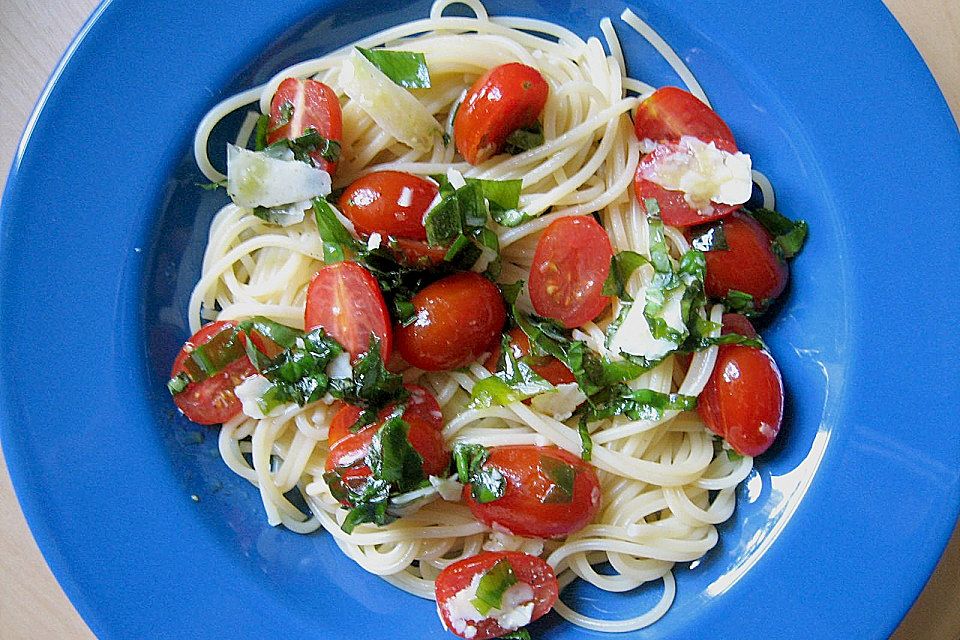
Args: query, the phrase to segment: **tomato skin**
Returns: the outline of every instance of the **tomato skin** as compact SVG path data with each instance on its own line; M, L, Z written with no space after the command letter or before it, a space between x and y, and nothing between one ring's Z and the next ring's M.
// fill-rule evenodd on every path
M239 414L243 406L234 393L234 388L246 378L258 372L245 354L208 379L191 383L180 393L173 396L174 402L184 415L193 422L206 425L220 424ZM218 321L206 324L187 340L175 359L171 372L171 378L185 370L184 363L192 350L196 347L207 343L224 330L229 330L236 326L236 321ZM241 335L241 340L247 339Z
M787 264L773 252L771 236L758 222L748 215L738 212L723 221L723 226L729 250L705 251L706 265L705 291L709 297L720 299L725 298L732 288L752 295L757 309L763 307L763 301L775 298L786 288L789 272Z
M445 277L427 286L411 299L418 320L406 327L396 326L395 333L398 351L409 364L428 371L450 370L466 365L494 348L506 319L506 310L501 294L495 285L481 275L471 272L464 272Z
M727 124L709 107L689 92L675 87L664 87L657 90L639 105L634 118L635 132L639 140L650 139L657 142L678 140L684 135L690 135L706 142L723 142L736 149L735 139Z
M668 225L681 228L702 224L723 218L740 209L740 205L731 205L719 203L712 203L712 212L704 213L690 206L684 198L684 192L668 190L645 177L656 172L657 163L662 162L664 157L675 153L679 146L671 144L661 144L652 152L644 156L638 165L634 182L635 194L639 203L644 204L644 200L652 198L657 200L662 220ZM718 144L718 148L731 152L736 151L735 147L731 149Z
M514 62L492 68L475 82L467 92L456 114L454 121L454 139L457 149L470 164L477 165L499 152L509 134L518 129L532 125L536 122L546 103L549 87L542 75L532 67Z
M537 244L530 273L529 292L533 307L539 315L559 321L566 328L578 327L596 317L610 303L610 298L602 294L603 284L609 273L613 251L607 232L591 216L570 216L557 219L544 230Z
M366 235L377 232L385 237L390 236L425 241L427 237L423 221L425 213L439 192L438 186L430 180L411 174L395 171L379 171L362 176L349 185L339 199L339 207L345 216L351 220L359 233ZM410 204L399 204L408 198Z
M758 456L770 447L780 430L783 414L784 390L781 375L774 359L764 350L742 345L720 345L718 352L717 361L707 383L698 400L698 413L708 427L726 440L735 451L743 455Z
M380 339L381 356L386 362L391 354L393 338L388 310L378 283L371 273L357 263L347 261L324 266L314 276L308 288L305 311L305 326L308 331L319 326L340 343L355 360L369 349L369 339L371 332Z
M444 263L448 247L433 247L426 242L405 238L389 238L385 246L393 253L395 258L403 265L415 268L430 268Z
M526 583L532 587L534 607L531 620L537 620L551 610L558 597L559 586L551 566L538 557L519 552L505 551L501 552L483 552L456 562L448 566L437 576L435 590L438 612L445 628L460 637L468 637L454 629L447 603L461 591L469 586L476 575L484 573L502 559L508 560L518 581ZM475 622L476 633L470 636L471 640L487 640L509 633L494 620L489 618Z
M286 78L278 87L271 101L270 120L267 142L271 144L284 138L292 140L302 135L311 126L322 136L338 143L342 141L342 113L340 104L336 94L330 87L318 81L310 79ZM322 157L318 151L310 155L319 167L331 174L335 172L337 163L329 161ZM294 108L288 123L280 125L283 105L289 102Z
M547 356L534 359L538 362L531 367L535 372L554 386L562 384L575 382L576 378L567 366L557 359L551 356ZM519 328L515 327L508 331L511 341L511 350L515 358L519 359L527 356L532 352L528 336ZM499 343L484 364L485 368L492 373L496 372L501 350Z
M367 454L373 438L383 425L392 408L386 408L380 414L377 422L366 426L354 434L349 430L359 417L362 411L359 407L343 403L331 422L328 437L330 451L325 463L326 471L338 471L344 484L361 483L370 476L371 470L363 461ZM441 435L442 419L434 415L431 405L436 406L436 400L422 387L411 385L411 401L402 416L409 426L407 438L423 459L423 472L428 475L442 475L449 465L450 455ZM421 396L421 392L430 397Z
M601 506L599 481L594 468L577 457L557 447L541 447L528 445L492 447L483 468L496 468L508 482L502 498L486 503L478 503L472 496L470 485L464 486L463 499L479 521L495 529L505 529L514 535L544 538L560 538L581 529L595 517ZM565 463L573 467L576 472L572 500L568 503L542 501L554 483L541 467L541 456Z
M726 335L732 333L742 335L748 338L757 338L757 332L748 318L742 314L732 313L725 313L722 317L722 324L721 335Z

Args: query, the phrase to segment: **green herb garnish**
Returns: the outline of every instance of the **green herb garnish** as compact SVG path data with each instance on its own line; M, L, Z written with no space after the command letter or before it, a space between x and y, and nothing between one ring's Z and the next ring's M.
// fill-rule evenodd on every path
M367 49L360 47L356 47L361 54L396 84L409 89L426 88L432 86L428 67L423 53L382 49Z

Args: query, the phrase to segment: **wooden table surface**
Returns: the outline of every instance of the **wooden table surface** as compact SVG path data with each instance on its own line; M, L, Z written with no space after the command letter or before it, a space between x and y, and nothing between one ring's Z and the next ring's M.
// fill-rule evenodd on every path
M0 0L0 177L0 192L22 128L46 79L77 29L96 4L95 0L64 0L56 3L31 0ZM44 562L28 530L15 497L0 452L0 640L89 640L94 637L70 604ZM887 0L887 5L896 16L922 54L950 104L956 119L960 120L960 0ZM892 638L896 640L960 640L960 531L956 527L949 547L926 588Z

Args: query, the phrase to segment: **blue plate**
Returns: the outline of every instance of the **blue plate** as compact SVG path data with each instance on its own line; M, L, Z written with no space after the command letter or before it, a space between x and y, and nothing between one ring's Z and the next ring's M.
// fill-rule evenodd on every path
M425 0L366 0L265 2L144 3L116 0L100 6L64 57L30 120L4 195L0 233L0 416L5 456L33 533L63 588L100 638L362 637L443 638L432 604L401 593L346 560L325 533L304 537L267 526L255 491L227 471L216 454L215 432L190 425L174 412L163 383L186 331L185 302L198 273L207 226L223 195L201 192L190 154L193 128L212 104L294 62L429 11ZM677 566L679 596L666 618L629 638L881 638L890 633L926 580L947 539L960 503L958 361L945 353L956 341L952 305L960 296L956 263L960 234L960 138L946 106L917 53L880 2L811 3L803 1L652 0L634 8L678 48L758 166L773 179L783 212L810 221L810 243L792 267L792 290L765 334L783 370L790 399L783 437L742 486L736 515L721 528L721 543L695 566ZM490 11L553 19L583 34L598 34L598 18L621 13L619 2L492 0ZM579 587L571 596L588 613L627 616L656 595L656 590L618 597ZM677 83L664 63L635 35L621 28L632 74L655 84ZM538 638L598 637L550 615L535 626Z

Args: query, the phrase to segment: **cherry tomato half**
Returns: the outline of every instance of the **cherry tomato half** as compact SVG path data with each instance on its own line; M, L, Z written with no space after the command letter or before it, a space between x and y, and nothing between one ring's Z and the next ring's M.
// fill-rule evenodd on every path
M757 332L748 318L742 314L730 313L725 313L722 317L722 325L721 334L724 335L732 333L738 334L750 338L757 338Z
M354 360L369 349L371 333L380 339L381 354L385 362L389 359L392 347L392 332L387 307L378 283L369 271L355 262L341 262L322 267L314 276L308 288L305 311L305 326L308 331L319 326L340 343L351 355Z
M535 68L519 63L508 63L493 68L477 80L467 92L454 118L454 138L457 149L470 164L479 164L499 152L507 137L515 130L532 125L536 122L545 105L549 88L542 75Z
M646 199L656 199L662 220L668 225L676 227L687 227L701 224L726 217L740 208L740 205L731 205L711 202L712 211L704 212L690 206L687 202L683 191L669 190L646 178L656 174L658 163L664 162L667 157L677 152L680 147L674 143L658 145L656 149L643 157L638 165L634 183L636 197L642 205ZM722 150L731 151L731 149L718 145Z
M675 87L664 87L657 90L640 104L634 117L635 131L639 140L650 139L657 142L670 141L677 141L684 135L690 135L706 142L727 143L732 149L726 148L731 152L736 150L736 144L732 132L724 121L709 107L689 92Z
M557 359L551 356L531 358L532 362L531 367L536 373L553 385L557 385L575 382L576 378L567 366ZM508 331L511 350L515 358L519 359L528 356L531 350L528 336L519 328L514 327ZM501 350L499 343L484 365L491 373L496 372Z
M271 101L270 120L267 142L271 144L282 139L295 139L301 136L310 128L315 129L321 136L338 143L342 141L342 115L340 103L335 92L329 87L321 82L310 79L287 78L281 82ZM310 155L318 166L331 174L335 171L337 163L326 160L318 151Z
M340 478L345 484L360 483L370 476L371 471L364 461L373 438L382 426L390 410L382 412L377 422L352 433L350 429L363 411L358 407L344 403L331 422L328 438L330 449L325 465L327 471L338 471ZM446 448L440 431L442 419L438 422L432 411L411 403L405 410L402 417L410 427L406 438L423 459L423 472L428 475L441 475L449 466L450 454Z
M366 236L376 231L384 237L390 236L424 241L427 237L423 221L425 213L439 192L439 188L434 182L412 174L395 171L379 171L360 177L349 185L339 199L339 207L343 214L352 221L357 231Z
M596 317L610 303L610 298L602 294L603 284L608 275L613 252L607 232L591 216L573 216L556 219L542 233L536 248L530 274L529 293L534 308L539 315L556 320L568 328L578 327Z
M450 370L466 365L494 348L506 319L505 305L497 287L481 275L471 272L464 272L445 277L424 288L412 298L416 320L406 327L395 326L397 348L403 358L412 365L428 371Z
M234 391L235 387L248 377L257 372L247 356L243 355L210 378L189 384L183 391L173 396L174 402L187 418L196 423L208 425L223 423L240 413L242 406ZM194 334L184 345L175 359L171 373L171 378L186 370L184 363L194 348L207 343L223 331L232 330L237 324L231 321L220 321L206 324Z
M601 506L599 481L593 468L578 457L556 447L542 447L523 445L490 448L489 456L483 467L499 470L507 482L503 496L491 502L479 503L473 498L470 485L464 486L463 497L476 519L496 530L505 530L514 535L544 538L558 538L580 530L594 518ZM572 478L572 485L564 486Z
M743 455L758 456L770 447L780 430L783 414L784 390L781 375L774 359L764 350L742 345L721 345L718 350L717 361L705 387L698 398L698 413L708 427L726 440L733 449Z
M403 385L409 394L406 402L406 406L403 416L405 420L407 416L416 416L435 430L439 432L444 425L442 412L436 398L426 389L420 385L410 384ZM356 422L362 412L361 408L341 402L341 408L334 416L329 428L328 443L331 448L335 447L341 440L348 436L353 435L350 429ZM395 405L389 405L378 414L378 421L383 422L392 412Z
M757 308L762 308L764 301L775 298L782 293L787 283L789 272L787 264L773 252L771 236L758 222L748 215L738 212L723 221L724 233L729 249L705 251L706 265L705 291L711 297L719 299L726 297L731 288L752 295Z
M476 576L486 573L498 562L505 559L510 563L514 574L519 583L526 583L532 589L534 606L530 620L536 620L549 612L558 598L559 586L551 566L538 557L523 553L506 551L508 552L485 552L453 563L440 572L435 581L435 590L438 612L445 628L460 637L475 640L486 640L506 634L511 629L504 629L494 618L483 618L477 612L478 620L464 620L451 610L451 602L460 592L469 587Z

